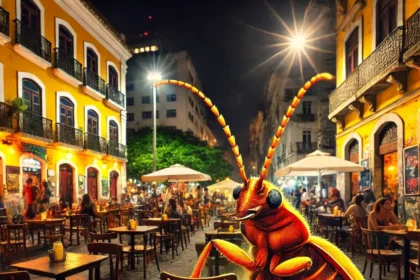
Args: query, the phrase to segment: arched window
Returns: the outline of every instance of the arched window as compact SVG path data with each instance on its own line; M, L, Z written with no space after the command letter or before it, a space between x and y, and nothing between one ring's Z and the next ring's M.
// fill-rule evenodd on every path
M99 121L98 114L93 110L88 110L88 133L96 135L98 135L98 131Z
M67 54L73 57L74 53L73 45L74 39L72 34L67 28L62 25L60 25L59 28L59 48L65 52Z
M61 97L60 100L60 123L71 127L74 127L74 105L69 99L65 97Z
M108 65L108 71L109 75L108 80L109 78L109 85L114 88L117 89L118 89L118 73L114 67L110 65L109 67Z
M397 0L379 0L377 4L377 46L388 36L392 33L392 31L396 29L397 25L397 13L398 9Z
M39 33L41 33L41 27L40 29L41 24L40 21L41 19L40 10L36 4L31 0L21 0L21 23Z
M109 140L118 143L119 139L118 134L119 136L118 130L118 126L116 122L112 120L109 123Z
M87 69L95 73L98 73L98 57L94 50L90 48L87 48Z
M41 95L42 97L41 89L38 84L37 84L33 81L29 79L23 79L22 83L23 85L23 98L25 102L25 103L28 107L27 111L37 115L42 115L42 110Z

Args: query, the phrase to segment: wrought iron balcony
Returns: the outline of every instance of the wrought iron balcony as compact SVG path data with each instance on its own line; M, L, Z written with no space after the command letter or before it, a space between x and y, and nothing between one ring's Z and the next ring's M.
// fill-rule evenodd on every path
M108 144L108 154L117 157L122 158L126 158L126 146L114 141L109 141Z
M2 33L8 36L9 36L9 13L1 7L0 8L0 33Z
M98 74L85 68L84 67L84 71L83 84L85 86L87 86L93 89L105 97L105 82L102 78L98 76Z
M411 57L419 54L420 52L420 9L419 9L407 20L407 24L405 30L405 46L404 61Z
M107 86L107 90L106 97L107 99L112 101L117 104L123 108L125 107L125 98L124 94L119 91L118 89L113 87L108 84Z
M82 148L83 148L83 135L82 131L73 127L65 125L66 124L56 123L56 142L64 143Z
M296 143L297 153L300 154L308 154L316 150L317 148L317 142L313 142L309 143L305 142L298 142Z
M64 50L58 48L54 48L55 57L55 61L54 68L59 68L72 77L82 82L82 64L64 51Z
M8 104L1 102L0 103L0 130L9 129L13 129L13 111L12 107Z
M15 19L14 21L16 24L16 43L22 45L46 61L51 62L51 43L45 38L35 30L25 25L19 20Z
M94 134L89 133L85 133L84 138L84 148L90 150L106 154L107 152L107 148L106 141L104 138Z
M329 117L331 118L340 114L344 114L349 106L357 100L367 95L373 95L383 90L391 85L391 83L395 83L400 87L404 87L403 82L403 78L400 79L401 75L396 74L391 77L389 75L394 72L401 71L401 67L403 47L403 28L400 27L395 30L382 42L378 46L347 78L339 87L330 94L329 99Z
M333 137L327 137L322 139L320 146L321 149L331 150L335 150L336 146L336 144L335 137L331 136Z
M308 114L302 113L304 114L297 114L292 117L294 121L303 122L314 122L315 120L315 114Z
M30 135L43 138L53 140L52 120L43 117L30 112L24 111L19 114L18 125L18 132L24 133Z

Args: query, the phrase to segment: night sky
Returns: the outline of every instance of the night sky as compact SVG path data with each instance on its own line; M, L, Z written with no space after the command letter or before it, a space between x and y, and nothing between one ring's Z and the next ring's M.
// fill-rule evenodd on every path
M203 84L203 91L219 108L230 126L245 157L247 153L248 139L248 124L256 114L257 110L263 106L264 87L271 73L282 57L253 71L254 68L269 57L281 49L267 46L280 41L274 37L261 33L249 27L250 25L276 33L287 34L277 18L272 14L263 0L147 0L90 0L96 7L113 25L117 30L130 36L142 33L152 26L155 27L165 35L165 41L170 43L168 48L173 51L186 50L189 54ZM287 23L292 23L291 14L291 2L287 0L272 0L268 1ZM302 17L307 1L301 0L295 0L294 5L298 19ZM219 136L223 134L215 121L213 131ZM152 15L152 20L147 19Z

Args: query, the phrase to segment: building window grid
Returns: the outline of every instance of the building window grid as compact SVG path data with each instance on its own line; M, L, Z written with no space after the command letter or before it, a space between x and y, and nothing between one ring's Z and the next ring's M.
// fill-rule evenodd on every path
M69 99L65 97L61 97L60 100L60 123L68 126L73 127L74 125L74 105Z
M152 111L143 111L142 114L142 119L151 119L152 117Z
M150 104L151 102L151 97L149 96L142 96L142 104Z
M306 147L311 147L311 131L307 130L305 130L304 132L303 130L302 136L303 138L302 137L303 146Z
M127 106L134 106L135 102L134 101L134 97L127 97Z
M167 94L166 97L167 102L175 102L176 100L176 94L174 93L170 94Z
M176 109L170 109L172 110L167 110L166 113L167 118L176 118Z
M135 120L134 115L134 113L127 113L127 121L129 122L133 122Z
M303 101L303 114L305 115L309 115L313 112L311 112L311 108L312 102L305 101L304 103Z
M346 76L350 75L357 67L359 58L358 59L359 51L359 27L356 27L351 34L345 43L346 61Z

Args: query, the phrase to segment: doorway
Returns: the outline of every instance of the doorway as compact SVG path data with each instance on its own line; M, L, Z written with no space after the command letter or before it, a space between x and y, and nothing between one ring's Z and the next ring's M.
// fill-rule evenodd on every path
M71 166L67 164L61 164L59 168L59 173L60 171L59 178L59 188L62 199L63 198L64 202L68 203L69 206L71 206L73 202L73 170Z
M41 182L41 175L42 167L41 162L32 158L26 158L22 160L22 185L23 187L26 183L27 179L32 178L33 182L32 185L35 186L40 186Z
M89 169L88 167L88 183L87 181L88 189L88 193L91 197L92 199L97 200L98 198L98 170L94 168L90 167Z
M116 198L117 198L117 183L119 174L117 172L113 171L110 174L110 195L111 199Z

